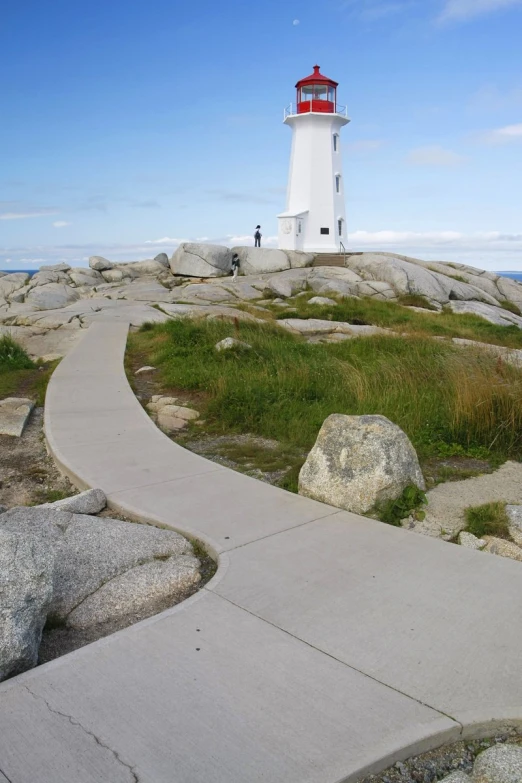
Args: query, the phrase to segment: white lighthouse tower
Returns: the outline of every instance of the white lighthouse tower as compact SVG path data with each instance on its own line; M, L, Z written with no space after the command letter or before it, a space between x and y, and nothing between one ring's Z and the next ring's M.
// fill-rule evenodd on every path
M286 211L278 215L279 225L279 247L283 249L330 253L338 252L345 237L345 205L340 136L340 129L349 122L346 108L337 104L337 83L321 74L319 66L314 66L314 73L296 83L297 95L296 104L285 109L284 122L292 128L293 135L287 196Z

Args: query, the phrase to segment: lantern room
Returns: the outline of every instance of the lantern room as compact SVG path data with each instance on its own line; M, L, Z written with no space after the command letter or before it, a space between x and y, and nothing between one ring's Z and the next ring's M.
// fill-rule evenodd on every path
M301 80L296 84L297 94L297 114L312 113L336 113L337 95L336 97L338 83L326 77L320 73L320 66L315 65L313 74Z

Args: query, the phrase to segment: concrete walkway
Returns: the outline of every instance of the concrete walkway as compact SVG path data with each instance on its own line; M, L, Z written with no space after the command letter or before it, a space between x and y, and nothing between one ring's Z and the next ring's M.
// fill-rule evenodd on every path
M505 724L522 724L522 680L520 676L522 565L400 530L296 496L233 472L182 449L165 437L144 413L127 384L122 362L128 328L123 324L94 324L55 372L46 397L46 432L52 454L79 487L102 487L114 508L202 538L219 556L218 574L203 590L179 606L0 685L0 779L15 783L296 783L339 783L464 735L492 732Z

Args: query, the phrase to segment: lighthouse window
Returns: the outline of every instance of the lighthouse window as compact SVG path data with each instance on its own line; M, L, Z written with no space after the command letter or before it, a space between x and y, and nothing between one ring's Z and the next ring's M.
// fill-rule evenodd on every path
M321 227L320 230L320 234L323 235L329 235L330 231L328 227Z
M334 152L337 152L339 148L339 136L338 134L334 134L333 137L333 146Z
M341 179L340 175L336 175L335 179L336 191L338 193L342 192L341 191Z
M343 221L344 220L340 219L338 221L338 232L340 237L344 236L343 235Z

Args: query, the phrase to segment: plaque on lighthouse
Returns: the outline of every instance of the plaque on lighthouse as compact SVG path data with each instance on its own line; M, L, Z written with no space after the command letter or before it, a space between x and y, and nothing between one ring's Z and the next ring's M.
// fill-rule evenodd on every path
M344 187L342 167L341 128L349 122L346 107L337 104L337 93L338 83L322 74L317 64L312 74L296 83L296 103L291 105L285 110L284 121L292 130L292 142L286 208L279 216L279 245L281 249L327 253L338 252L345 236L346 226Z

